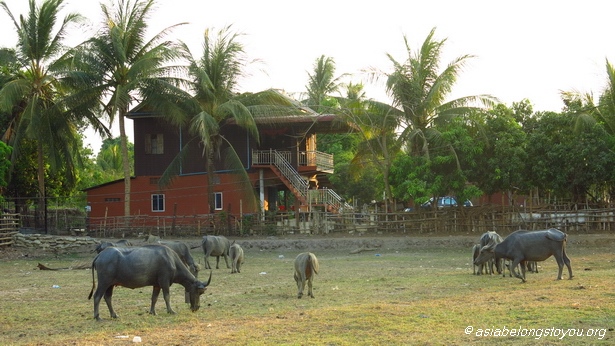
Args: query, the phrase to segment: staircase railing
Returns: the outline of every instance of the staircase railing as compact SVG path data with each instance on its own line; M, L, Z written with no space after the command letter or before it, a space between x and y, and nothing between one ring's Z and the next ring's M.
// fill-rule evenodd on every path
M284 177L286 177L291 184L297 191L302 197L307 197L307 193L309 184L297 171L283 155L274 150L271 150L272 154L273 162L274 166L281 172Z
M345 210L349 210L353 207L344 201L334 190L325 188L324 189L310 190L308 191L309 197L309 203L314 204L330 205L337 210L340 211L341 208L345 208Z
M261 164L274 165L285 178L301 197L305 198L306 203L324 205L330 206L339 212L343 207L346 210L351 210L352 206L344 201L334 190L325 188L323 189L309 190L309 182L290 164L290 152L281 152L271 149L268 151L253 151L253 164L263 165ZM326 157L327 164L333 165L328 163L329 158ZM312 155L315 159L318 155ZM317 152L309 152L314 154ZM330 158L332 160L332 155Z

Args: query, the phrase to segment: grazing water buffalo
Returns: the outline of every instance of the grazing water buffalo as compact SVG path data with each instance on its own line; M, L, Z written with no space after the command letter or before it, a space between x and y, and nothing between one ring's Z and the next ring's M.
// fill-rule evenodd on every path
M244 260L244 254L243 250L239 244L233 243L230 247L229 251L229 255L231 260L232 265L232 269L231 273L240 273L240 268Z
M93 287L87 299L91 299L94 295L94 318L100 321L99 310L99 304L103 295L112 318L118 317L112 306L112 294L115 286L122 286L133 289L148 286L153 286L151 301L150 314L156 315L155 306L161 288L168 313L175 313L170 304L169 287L174 283L178 283L185 287L186 294L189 298L190 308L195 313L199 308L200 296L204 293L211 280L211 273L207 283L198 281L175 252L166 246L160 245L148 245L143 247L123 248L109 247L96 256L92 263L92 275ZM95 285L94 272L98 273L98 286L94 292Z
M222 236L204 236L202 242L202 247L204 252L205 262L205 269L211 269L209 262L209 257L212 256L216 257L216 269L219 269L219 257L223 255L227 268L230 268L228 261L228 258L230 246L230 241L226 237Z
M128 247L133 245L128 241L129 240L123 239L116 242L103 242L97 245L96 249L94 250L98 253L99 253L108 247Z
M485 263L490 257L510 259L509 269L515 276L525 282L525 265L521 265L521 275L514 269L521 263L525 261L543 261L552 256L554 256L558 264L559 269L557 279L561 280L564 263L567 267L569 272L569 280L573 277L569 259L566 254L565 249L567 238L566 234L556 229L548 229L550 230L532 231L518 231L514 232L507 237L500 243L491 242L482 248L479 257L475 260L475 264Z
M485 246L491 242L495 242L496 244L500 243L504 240L500 235L493 231L488 231L483 234L479 240L481 248ZM494 265L498 273L502 272L502 259L497 259L494 257L487 260L487 264L485 268L486 272L490 275L492 275L494 271ZM482 274L482 271L479 271L479 275Z
M312 288L312 284L314 275L318 273L319 267L318 261L315 255L309 252L305 252L298 255L295 260L294 265L295 269L294 278L297 284L298 290L298 298L302 297L306 282L307 280L308 288L308 296L314 298Z
M192 256L191 256L189 247L184 243L180 241L158 241L159 244L167 246L177 253L183 263L187 265L191 273L196 277L198 277L199 266L195 262Z

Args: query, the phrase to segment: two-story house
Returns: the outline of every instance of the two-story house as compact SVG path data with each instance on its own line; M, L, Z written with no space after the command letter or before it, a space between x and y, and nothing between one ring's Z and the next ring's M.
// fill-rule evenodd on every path
M212 204L214 212L224 212L236 216L251 214L264 215L265 211L282 210L294 210L298 213L307 212L314 208L336 212L343 201L331 188L326 175L333 173L333 156L317 150L317 133L343 133L351 130L348 126L336 120L336 115L322 115L307 109L300 115L278 116L274 119L257 118L260 143L232 121L228 121L221 126L220 132L232 146L240 159L243 172L247 173L249 186L238 176L237 171L229 168L224 155L216 158L213 182L213 200L209 201L207 167L202 144L186 127L171 126L161 115L135 110L130 116L134 123L134 159L135 175L131 180L131 214L136 215L163 216L187 216L208 214ZM86 189L91 218L124 216L124 183L122 179ZM160 188L159 181L161 176L173 161L178 159L178 154L183 148L187 154L180 159L176 176L170 185Z

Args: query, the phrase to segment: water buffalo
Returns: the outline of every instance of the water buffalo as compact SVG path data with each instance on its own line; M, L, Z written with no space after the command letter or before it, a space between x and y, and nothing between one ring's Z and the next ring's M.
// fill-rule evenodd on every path
M192 256L191 256L189 247L184 243L180 241L159 241L158 243L162 245L168 246L170 248L178 254L183 263L187 265L193 275L198 278L198 274L199 268L198 264L196 264Z
M493 241L497 244L502 242L504 240L500 235L493 231L488 231L481 236L479 241L481 248ZM487 260L487 264L485 268L487 274L493 275L494 267L495 266L498 273L502 272L502 259L497 259L494 257ZM479 271L478 275L482 274L482 271Z
M230 241L226 237L222 236L204 236L202 242L202 247L204 252L205 262L205 269L211 269L209 262L209 257L212 256L216 257L216 269L219 269L219 260L220 256L223 256L227 267L230 269L228 258L230 246Z
M175 313L170 304L169 287L174 283L178 283L185 287L186 294L189 298L190 308L195 313L199 308L200 296L204 293L211 280L211 273L207 283L198 281L175 252L166 246L160 245L148 245L143 247L124 248L110 247L104 250L95 257L92 263L92 275L93 287L87 299L91 299L94 295L94 318L100 321L99 310L99 304L103 295L112 318L118 317L112 306L112 294L115 286L122 286L133 289L148 286L153 286L151 301L150 314L156 315L155 306L161 288L168 313ZM95 283L94 274L97 270L98 286L94 293Z
M96 252L99 253L108 247L128 247L133 245L126 239L122 239L116 242L103 242L97 245L95 249Z
M231 273L240 273L240 268L244 260L244 254L243 250L239 244L233 243L230 247L229 251L229 255L231 260L232 265L232 269Z
M559 269L557 279L561 280L564 263L567 267L569 272L569 280L573 277L569 259L566 254L565 249L567 238L566 234L556 229L547 229L549 230L531 231L515 231L498 244L492 242L481 248L479 256L475 261L475 264L485 263L490 258L494 257L497 259L501 258L510 259L509 269L515 276L525 282L525 265L521 265L521 275L514 269L521 263L525 261L543 261L553 255L556 259Z
M294 265L295 269L294 276L298 289L298 298L302 297L306 282L307 280L308 288L308 296L314 298L312 288L312 284L314 275L318 273L319 268L319 264L317 259L314 254L309 252L305 252L298 255L295 260Z

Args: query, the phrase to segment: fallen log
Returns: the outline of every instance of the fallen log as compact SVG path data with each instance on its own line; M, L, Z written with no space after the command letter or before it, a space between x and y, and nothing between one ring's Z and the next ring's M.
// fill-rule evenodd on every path
M349 252L349 254L356 254L365 251L374 251L378 249L379 248L375 248L365 247L364 246L359 248L358 248Z
M41 270L49 270L53 271L64 270L70 270L83 269L87 269L91 268L91 264L82 264L75 266L71 267L57 268L51 268L44 265L40 263L38 263L37 267Z
M50 268L40 263L38 263L37 267L41 270L49 270L56 271L61 269L56 269ZM63 269L67 269L65 268L60 268Z

